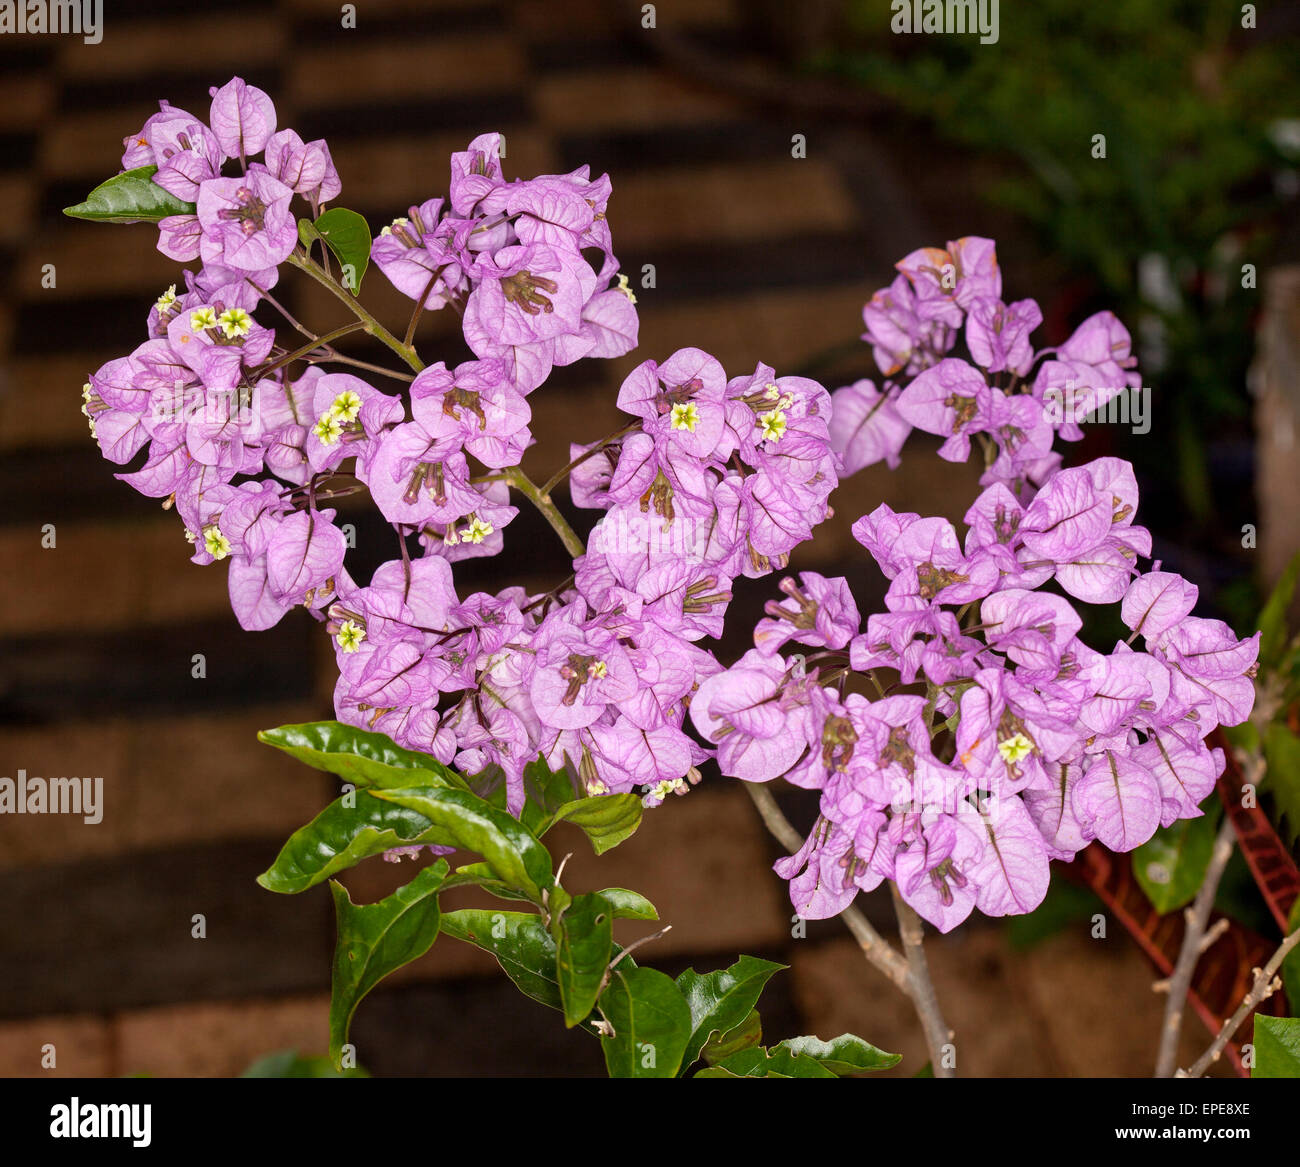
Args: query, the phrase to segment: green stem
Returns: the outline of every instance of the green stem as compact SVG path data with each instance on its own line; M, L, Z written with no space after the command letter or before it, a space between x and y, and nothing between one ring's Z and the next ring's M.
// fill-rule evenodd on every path
M413 346L404 344L387 329L344 288L328 276L323 269L309 257L294 251L288 258L288 262L311 277L347 306L363 324L366 332L375 337L397 354L412 370L418 373L425 367Z
M560 512L548 494L541 490L521 469L516 467L503 474L504 480L526 497L543 515L561 540L565 548L575 559L586 553L585 545Z

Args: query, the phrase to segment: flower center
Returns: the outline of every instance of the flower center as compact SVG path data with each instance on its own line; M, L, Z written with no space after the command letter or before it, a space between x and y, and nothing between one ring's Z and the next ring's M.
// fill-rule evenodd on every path
M219 214L222 219L239 223L242 233L246 236L250 236L263 229L265 225L266 204L256 197L248 187L240 187L236 192L235 198L236 206L222 209Z
M572 706L576 701L582 686L589 680L600 680L607 675L607 663L594 656L577 653L571 653L559 670L560 676L568 682L562 704Z
M465 409L472 413L478 418L481 430L486 430L487 424L485 412L481 403L481 393L456 387L444 395L443 411L445 415L460 419L459 409Z
M503 278L501 284L506 300L518 306L527 315L548 314L553 312L553 304L543 291L552 295L557 292L559 286L555 281L545 277L535 276L527 270L523 270L513 275Z
M335 634L335 639L340 649L345 653L351 654L357 652L366 637L366 630L354 620L348 619L340 624Z

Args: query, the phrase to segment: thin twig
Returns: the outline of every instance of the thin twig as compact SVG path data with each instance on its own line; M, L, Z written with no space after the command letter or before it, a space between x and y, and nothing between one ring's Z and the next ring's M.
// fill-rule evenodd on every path
M1184 1013L1193 975L1203 948L1202 944L1221 878L1234 849L1235 833L1230 817L1226 814L1214 842L1211 858L1202 883L1191 906L1186 909L1186 928L1178 957L1168 983L1168 991L1154 1077L1163 1078L1172 1077L1177 1067L1177 1054Z
M337 362L360 368L368 371L407 383L414 381L413 375L389 369L383 366L348 356L337 352L331 346L320 360L313 359L311 363L316 364L328 362Z
M262 366L253 369L250 375L254 380L265 378L271 373L296 361L307 357L317 349L327 350L332 341L364 328L364 324L358 320L347 325L341 326L327 334Z
M1300 942L1300 928L1285 938L1263 969L1259 971L1254 983L1236 1011L1224 1025L1210 1046L1188 1071L1179 1071L1176 1076L1195 1078L1202 1076L1208 1067L1221 1056L1222 1051L1252 1011L1282 985L1276 974L1286 957Z
M892 879L889 884L909 967L910 995L921 1023L930 1057L932 1073L937 1078L955 1078L955 1068L946 1064L945 1047L951 1042L952 1033L944 1021L930 975L923 945L923 926L920 918L904 899Z
M557 508L548 494L540 490L519 466L505 472L505 481L529 499L548 522L559 537L570 555L575 559L586 554L586 546Z
M259 294L263 298L279 311L283 315L290 325L303 335L309 338L313 338L315 334L306 328L279 303L268 291L263 289L252 280L246 278L246 282L250 284Z
M295 251L288 256L286 262L304 272L348 307L358 319L364 323L366 331L378 339L398 355L416 374L424 369L424 363L412 347L405 345L399 340L368 311L360 303L350 291L329 277L328 272L310 258L309 254L305 256Z
M640 427L641 421L637 420L600 440L555 473L541 489L543 493L549 495L574 469L612 444Z
M413 347L413 340L418 322L425 308L425 301L432 291L438 279L449 263L445 263L432 271L429 279L414 307L404 338L403 343L408 347Z
M857 908L851 905L839 914L856 939L865 958L880 971L901 991L910 995L909 967L903 956L883 937ZM804 842L780 809L770 791L763 785L751 782L742 782L743 786L755 805L767 829L787 851L793 854L801 848Z

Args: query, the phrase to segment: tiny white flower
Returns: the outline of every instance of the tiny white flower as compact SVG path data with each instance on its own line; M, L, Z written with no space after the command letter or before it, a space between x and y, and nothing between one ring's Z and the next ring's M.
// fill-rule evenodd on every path
M670 415L670 422L672 429L683 430L694 433L699 420L699 412L697 406L692 402L673 405Z

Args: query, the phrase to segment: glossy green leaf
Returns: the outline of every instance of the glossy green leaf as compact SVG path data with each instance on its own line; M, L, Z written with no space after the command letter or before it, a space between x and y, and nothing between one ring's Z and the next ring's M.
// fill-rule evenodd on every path
M369 1078L370 1074L360 1066L338 1070L327 1056L302 1056L296 1050L290 1049L268 1054L249 1065L239 1077L246 1078Z
M514 901L532 902L529 896L505 883L497 877L493 868L488 863L476 863L457 867L444 884L445 891L464 886L479 887L499 898Z
M640 796L630 793L591 796L564 803L542 821L536 833L542 835L559 821L568 821L579 827L587 836L595 853L599 855L611 849L632 835L639 827L643 812L643 806Z
M814 1059L837 1076L841 1076L888 1069L901 1061L901 1055L888 1053L852 1034L843 1034L826 1042L812 1035L784 1040L774 1049L787 1051L795 1055Z
M353 905L346 889L336 881L330 882L337 916L337 940L333 968L330 1016L330 1054L338 1066L353 1016L360 1001L387 975L423 955L434 944L440 925L439 891L449 868L445 859L421 870L410 882L376 904Z
M756 1010L752 1010L742 1023L724 1034L713 1033L700 1051L700 1056L708 1065L714 1065L741 1051L759 1045L762 1039L762 1027L760 1013Z
M468 791L449 788L426 787L407 789L385 789L373 791L376 798L404 807L421 815L443 831L455 845L480 854L503 882L527 894L540 904L542 888L552 886L551 858L547 851L519 821Z
M755 1007L767 982L774 974L788 966L749 956L741 956L730 968L703 974L688 969L677 978L676 984L691 1011L692 1029L682 1060L682 1069L688 1068L698 1057L701 1050L712 1035L726 1033L742 1023Z
M63 213L69 217L91 221L121 223L156 222L171 216L194 214L197 206L178 199L152 181L158 167L150 165L126 171L107 180L92 190L82 203L65 208Z
M672 978L657 970L642 967L626 968L628 961L619 961L599 1002L600 1011L615 1030L612 1036L602 1036L601 1040L609 1076L617 1078L667 1078L676 1076L692 1031L691 1010Z
M398 746L384 734L362 730L334 720L286 725L259 732L258 740L285 752L315 769L335 774L361 788L448 785L468 789L462 777L430 756Z
M1300 1078L1300 1018L1281 1018L1257 1014L1254 1020L1254 1063L1251 1074L1252 1078Z
M330 248L342 267L342 282L344 287L354 294L358 292L369 262L372 241L369 227L363 216L346 208L336 207L323 212L314 222L314 229Z
M611 904L614 910L615 918L622 918L653 921L659 919L657 910L645 897L636 892L622 888L604 888L600 892Z
M535 834L540 834L547 822L561 806L579 799L580 793L569 770L564 767L554 772L540 755L525 766L523 774L526 803L519 817Z
M1261 634L1258 660L1262 671L1269 670L1279 665L1290 638L1287 622L1287 616L1293 600L1300 575L1300 551L1292 557L1272 591L1259 616L1259 627Z
M1300 1015L1300 944L1288 953L1282 964L1281 973L1290 1014L1294 1016ZM1300 927L1300 897L1291 908L1287 929L1288 935Z
M1132 858L1132 869L1145 894L1159 913L1164 914L1179 909L1191 901L1202 884L1212 856L1217 827L1217 814L1205 814L1198 818L1179 820L1169 827L1157 830L1150 840L1134 850Z
M369 857L392 848L427 843L455 845L449 831L408 807L381 800L368 791L360 790L341 795L314 819L291 836L270 868L258 877L258 882L269 890L280 893L297 893L309 888Z
M298 220L298 234L300 243L309 250L313 242L321 238L314 225L310 220L303 218Z
M598 893L577 895L564 910L554 915L551 930L557 946L556 969L566 1026L571 1028L585 1019L595 1005L611 956L613 941L612 929L614 913L611 903Z
M835 1079L836 1075L812 1057L796 1054L780 1045L770 1050L760 1046L743 1050L712 1066L699 1071L694 1077L701 1078L752 1077Z
M1293 845L1300 836L1300 739L1284 722L1274 721L1267 726L1264 736L1264 753L1266 764L1261 786L1273 799L1288 841Z
M585 832L596 854L607 851L634 833L641 821L643 809L639 795L627 794L581 797L572 776L566 767L553 772L540 755L525 766L523 777L525 803L517 818L538 838L562 821L570 821ZM492 805L505 809L507 792L504 773L498 766L490 766L467 781L467 786Z
M556 968L556 945L538 914L480 909L461 909L443 914L441 929L444 935L473 944L494 956L512 982L527 996L557 1010L563 1010Z

